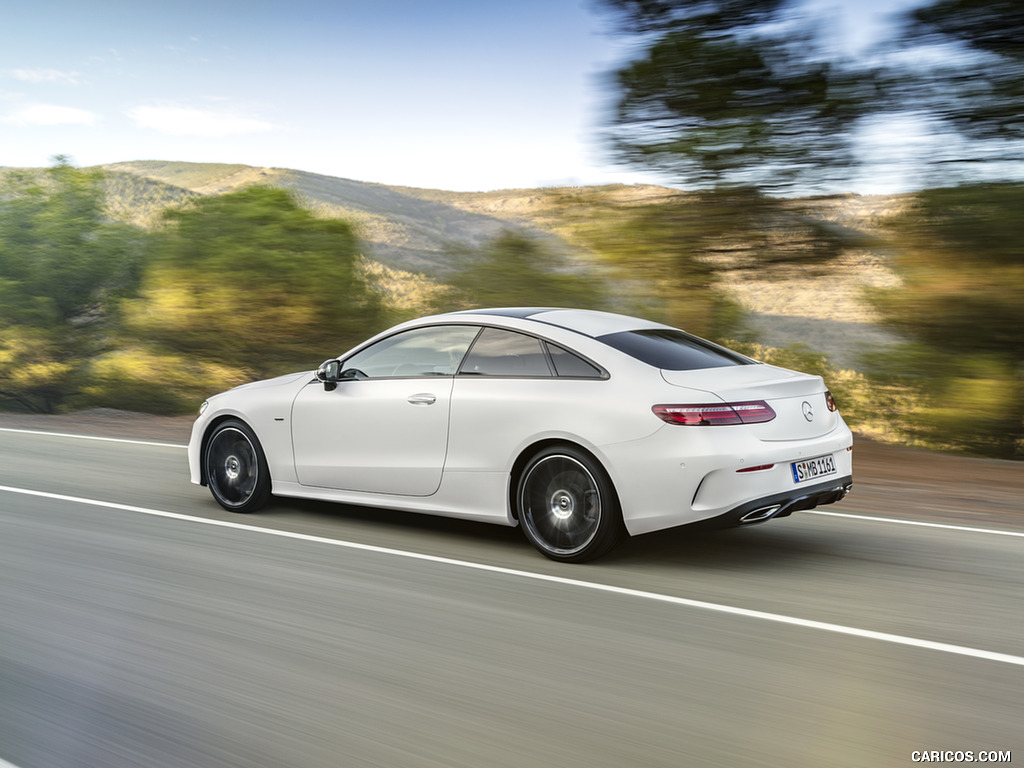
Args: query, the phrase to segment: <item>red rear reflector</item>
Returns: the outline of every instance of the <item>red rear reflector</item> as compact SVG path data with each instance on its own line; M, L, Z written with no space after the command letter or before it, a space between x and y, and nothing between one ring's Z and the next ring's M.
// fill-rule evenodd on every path
M777 415L765 401L749 401L751 402L706 404L661 404L653 406L652 411L666 423L682 425L695 425L704 426L750 424L771 421Z
M738 473L742 473L758 471L767 470L772 468L776 465L772 464L764 464L766 465L761 465L744 468L736 470Z

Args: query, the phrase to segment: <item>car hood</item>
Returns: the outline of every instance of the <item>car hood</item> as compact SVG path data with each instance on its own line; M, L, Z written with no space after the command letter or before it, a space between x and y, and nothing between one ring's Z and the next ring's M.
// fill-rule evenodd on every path
M316 375L311 371L304 371L284 375L269 379L257 381L240 385L228 391L235 392L289 385L303 379L312 379Z

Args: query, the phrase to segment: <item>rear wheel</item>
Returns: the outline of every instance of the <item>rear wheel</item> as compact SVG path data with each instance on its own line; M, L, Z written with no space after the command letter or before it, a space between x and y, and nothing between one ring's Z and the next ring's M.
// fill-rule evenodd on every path
M217 425L207 441L204 456L204 466L208 485L215 500L227 510L242 513L252 512L263 506L269 498L271 485L268 466L259 442L249 427L240 421L230 420Z
M552 446L539 452L532 457L519 476L516 499L520 523L527 538L540 552L551 559L564 562L581 562L593 559L609 551L619 538L622 528L621 510L613 488L604 470L589 456L571 446Z

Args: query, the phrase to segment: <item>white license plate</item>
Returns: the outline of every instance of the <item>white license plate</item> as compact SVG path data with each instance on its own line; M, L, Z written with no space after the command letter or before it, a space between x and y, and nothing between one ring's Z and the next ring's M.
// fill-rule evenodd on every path
M837 469L834 455L829 455L792 463L791 467L794 480L797 483L813 480L823 477L836 474Z

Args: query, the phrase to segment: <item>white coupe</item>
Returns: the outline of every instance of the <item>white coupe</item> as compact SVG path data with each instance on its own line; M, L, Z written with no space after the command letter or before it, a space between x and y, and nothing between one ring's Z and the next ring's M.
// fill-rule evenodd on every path
M852 436L822 378L764 364L666 325L616 314L570 309L506 308L452 313L410 321L383 332L319 368L237 387L204 402L188 448L191 482L208 486L217 502L232 512L252 512L277 495L414 511L520 527L539 552L557 561L580 562L605 554L624 533L636 535L702 521L724 526L758 523L842 499L852 487Z

